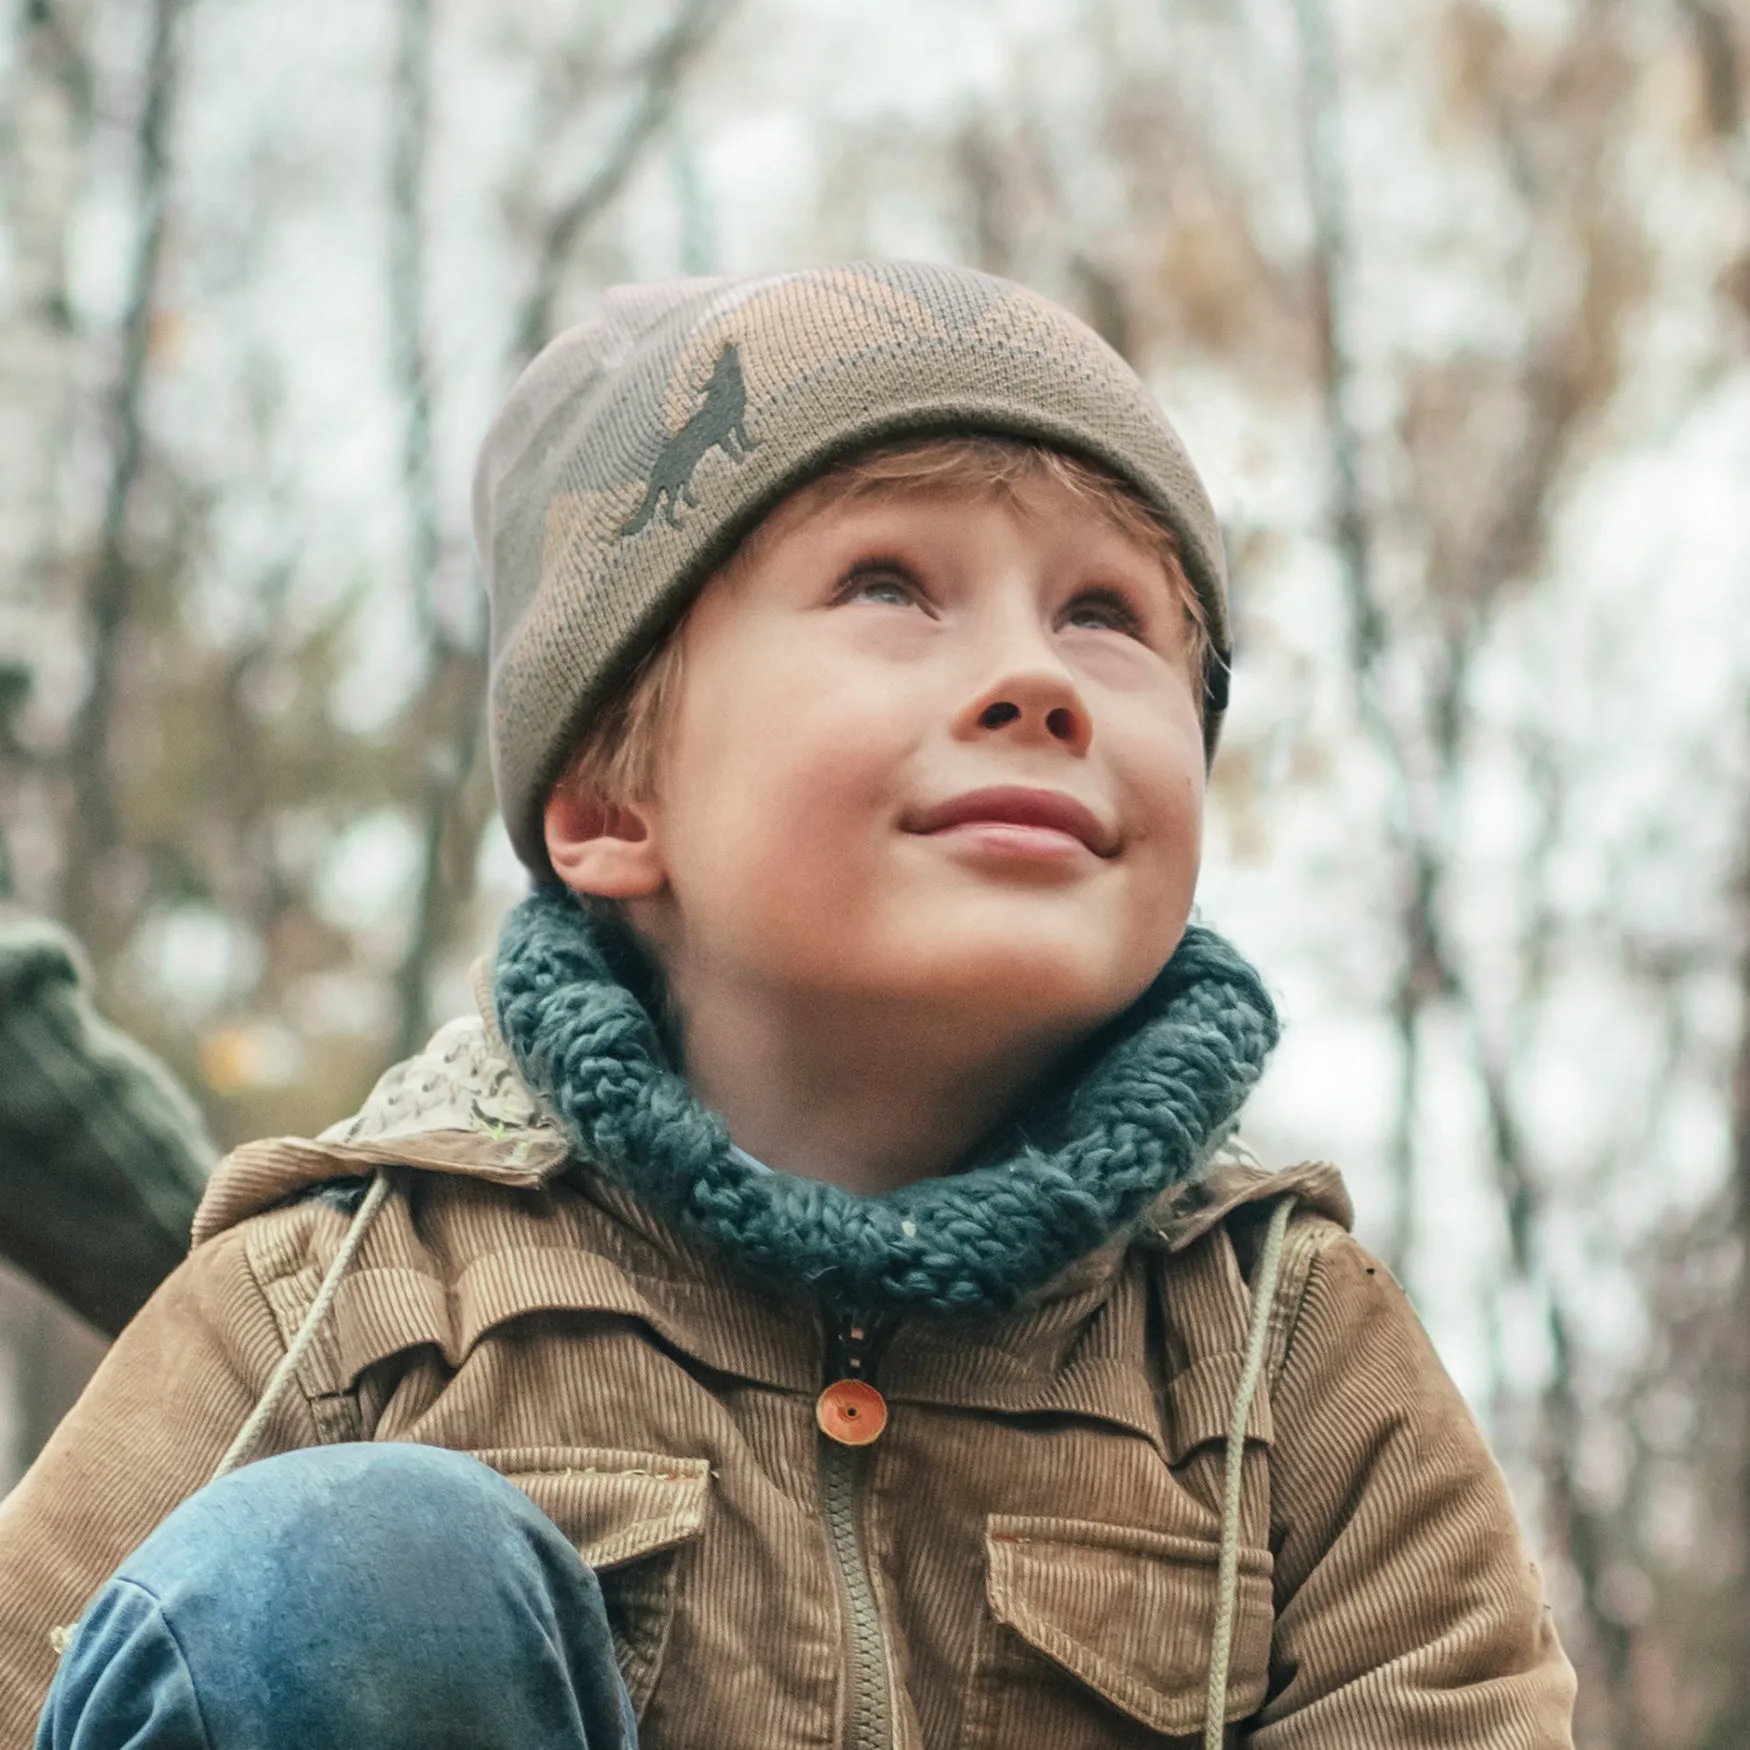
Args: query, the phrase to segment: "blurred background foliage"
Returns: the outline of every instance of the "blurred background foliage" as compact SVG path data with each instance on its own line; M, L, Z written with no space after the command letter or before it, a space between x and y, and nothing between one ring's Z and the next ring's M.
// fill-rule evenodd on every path
M85 940L102 1004L187 1079L221 1142L330 1124L437 1021L468 1006L468 969L522 884L495 817L479 732L483 625L467 521L472 451L516 369L609 282L884 254L957 260L1022 279L1074 306L1154 382L1204 466L1229 534L1240 639L1235 710L1212 790L1204 908L1266 967L1290 1024L1251 1127L1261 1153L1337 1157L1358 1194L1363 1232L1407 1282L1514 1482L1583 1677L1582 1744L1717 1750L1750 1742L1750 622L1750 7L1742 0L755 0L365 0L11 0L0 53L0 884ZM28 1460L100 1348L20 1276L0 1280L6 1481Z

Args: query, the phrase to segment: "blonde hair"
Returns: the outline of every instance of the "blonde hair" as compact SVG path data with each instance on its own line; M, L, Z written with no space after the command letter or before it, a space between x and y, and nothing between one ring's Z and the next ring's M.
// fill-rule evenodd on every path
M1184 569L1178 539L1166 521L1128 483L1093 462L1033 441L972 434L899 439L841 460L782 500L747 536L719 570L731 571L754 556L779 511L791 516L901 488L985 495L1019 506L1032 488L1047 483L1098 513L1120 533L1157 553L1184 614L1188 663L1200 700L1209 641L1205 608ZM652 799L657 793L662 751L681 687L684 611L635 665L594 716L560 771L559 787L611 804Z

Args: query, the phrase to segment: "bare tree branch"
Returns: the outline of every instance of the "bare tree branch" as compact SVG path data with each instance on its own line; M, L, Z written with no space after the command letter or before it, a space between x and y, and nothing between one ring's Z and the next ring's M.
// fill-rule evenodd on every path
M1744 101L1742 60L1732 21L1714 0L1679 0L1680 9L1690 24L1701 69L1709 125L1718 139L1729 143L1737 140L1744 126Z
M32 690L57 553L60 466L74 410L75 335L66 290L67 234L87 174L92 106L91 68L61 11L44 0L30 0L19 20L0 143L0 190L5 210L9 296L0 329L0 476L0 611L13 605L18 616L0 631L0 773L28 771L41 763L14 728L20 708Z
M1729 1352L1738 1375L1733 1384L1741 1400L1750 1400L1750 1346L1743 1334L1750 1331L1750 835L1747 831L1741 847L1734 895L1738 934L1734 968L1740 1008L1737 1039L1730 1066L1730 1221L1739 1248L1732 1300L1736 1340ZM1733 1505L1737 1520L1739 1576L1750 1571L1750 1438L1740 1436ZM1727 1717L1750 1723L1750 1670L1741 1656L1730 1669Z
M432 0L399 0L396 62L391 92L394 121L391 161L389 287L394 379L403 414L402 477L407 510L410 585L425 643L428 674L415 717L425 731L426 779L422 801L421 857L412 928L395 977L395 1056L406 1056L422 1045L430 1024L430 986L433 967L450 938L456 909L468 886L469 870L448 881L443 848L455 826L458 801L475 769L482 711L479 693L485 665L477 637L458 642L434 597L442 546L437 497L432 374L426 337L424 186L430 147Z
M391 90L393 126L389 214L390 242L389 283L393 373L403 412L402 481L408 518L409 582L430 665L437 669L447 666L448 642L433 594L440 550L432 421L432 393L425 331L424 182L428 158L431 97L431 0L400 0L395 67ZM423 809L422 854L413 929L395 976L395 1058L405 1057L417 1049L427 1032L430 970L442 943L443 906L437 850L449 809L452 750L431 749Z
M26 0L21 21L34 41L36 50L52 68L55 79L72 99L81 118L89 118L93 100L93 84L91 68L85 53L67 23L63 8L52 0Z
M1542 1393L1540 1455L1546 1503L1555 1536L1575 1574L1588 1634L1601 1659L1617 1745L1626 1750L1642 1742L1630 1669L1632 1635L1612 1609L1606 1588L1615 1533L1611 1518L1589 1502L1579 1480L1578 1461L1584 1438L1584 1415L1576 1380L1577 1350L1569 1313L1543 1262L1546 1201L1515 1112L1505 1057L1486 1040L1473 994L1456 978L1453 983L1465 1016L1485 1098L1498 1186L1506 1217L1510 1256L1516 1277L1540 1291L1551 1358L1549 1377Z
M1373 527L1363 488L1363 442L1355 410L1357 369L1349 340L1346 295L1351 273L1351 244L1340 140L1340 99L1330 18L1322 0L1294 0L1301 52L1301 144L1313 229L1311 297L1326 438L1330 451L1332 536L1349 610L1349 654L1359 716L1389 775L1392 809L1389 829L1398 870L1401 951L1391 1003L1399 1066L1387 1165L1395 1192L1392 1225L1384 1248L1387 1265L1400 1277L1408 1277L1415 1203L1415 1128L1422 1014L1439 981L1431 977L1433 958L1426 950L1433 874L1414 850L1409 765L1403 738L1382 704L1378 675L1389 635L1377 584Z
M1521 413L1515 454L1492 487L1464 507L1473 524L1460 548L1430 541L1421 605L1435 624L1420 712L1392 711L1382 695L1383 666L1397 634L1380 592L1374 534L1363 482L1364 447L1355 410L1356 375L1344 302L1351 252L1338 132L1338 92L1330 20L1322 0L1295 0L1303 67L1302 135L1314 229L1314 308L1319 331L1325 426L1331 456L1332 532L1350 609L1350 659L1361 721L1390 777L1393 806L1387 832L1401 882L1399 971L1391 1009L1401 1058L1389 1160L1400 1197L1387 1260L1400 1270L1409 1249L1415 1186L1417 1085L1426 1013L1436 1001L1456 1009L1470 1036L1470 1054L1488 1118L1490 1164L1503 1213L1510 1270L1542 1303L1551 1361L1540 1405L1540 1468L1554 1535L1573 1567L1590 1640L1598 1653L1616 1740L1622 1748L1637 1741L1629 1663L1632 1637L1610 1608L1606 1585L1614 1527L1586 1498L1577 1475L1583 1416L1573 1324L1547 1262L1545 1193L1514 1104L1505 1055L1490 1038L1445 921L1453 817L1474 713L1470 671L1505 591L1534 564L1564 467L1586 411L1612 377L1610 312L1599 337L1588 297L1596 237L1582 238L1589 284L1528 334L1513 390ZM1509 107L1496 116L1502 151L1522 199L1539 204L1538 171Z
M408 512L409 566L415 604L428 642L440 637L433 587L439 560L437 495L424 293L424 220L423 187L429 148L431 91L431 0L399 0L396 60L392 86L393 127L390 178L390 325L392 372L403 410L402 477Z
M66 755L74 793L63 885L63 912L81 934L91 934L101 923L97 892L99 871L118 827L110 759L110 736L119 649L133 602L135 567L128 546L128 525L145 453L143 406L166 217L169 167L168 144L176 94L178 29L186 0L152 0L149 51L136 140L136 237L121 328L120 363L111 406L111 456L98 546L85 597L92 641L87 695L72 727Z
M680 0L672 19L645 58L640 75L640 87L618 135L582 185L551 216L545 225L532 283L524 299L515 332L518 356L525 360L535 355L550 337L554 306L566 266L579 236L620 192L670 113L684 75L722 18L725 0Z
M1301 144L1315 233L1312 267L1313 320L1321 354L1320 377L1332 471L1333 535L1350 604L1353 668L1371 687L1373 672L1385 646L1386 632L1374 574L1372 528L1362 488L1363 445L1355 412L1356 367L1349 339L1345 296L1351 273L1351 243L1340 139L1340 98L1331 25L1323 0L1294 0L1302 53Z
M486 669L482 652L449 645L427 689L423 717L431 727L422 820L421 855L412 931L395 980L397 1019L396 1056L406 1056L422 1045L431 1024L430 981L437 959L453 939L456 917L473 888L475 858L489 811L479 775L479 748L484 715L481 696Z
M456 641L431 596L443 546L436 504L431 367L425 346L422 188L429 136L431 0L401 0L394 98L396 122L392 168L391 305L396 337L396 383L404 407L403 476L408 501L411 577L428 643L429 676L416 714L428 727L427 778L421 812L421 859L410 940L396 973L396 1052L403 1056L420 1046L431 1023L429 995L432 970L452 936L457 913L472 888L474 859L488 814L477 779L485 660L479 638ZM684 74L722 17L725 0L681 0L671 21L641 63L639 88L623 126L579 189L551 215L543 231L532 283L523 301L516 331L519 364L545 344L566 264L579 237L620 191L669 117Z

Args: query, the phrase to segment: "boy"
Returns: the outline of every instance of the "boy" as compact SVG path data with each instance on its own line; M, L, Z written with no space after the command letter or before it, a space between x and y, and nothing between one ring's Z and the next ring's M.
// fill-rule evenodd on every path
M1396 1288L1346 1236L1347 1200L1327 1167L1265 1175L1226 1142L1276 1033L1263 985L1219 936L1190 925L1205 770L1224 708L1228 639L1219 532L1191 465L1137 377L1077 321L1021 288L955 269L874 264L622 291L529 367L484 446L474 509L493 610L492 749L506 825L540 885L506 925L479 1025L454 1023L326 1139L243 1148L214 1177L189 1260L133 1326L0 1519L0 1654L7 1742L26 1742L63 1645L39 1745L352 1744L941 1747L1567 1745L1571 1685L1497 1473Z

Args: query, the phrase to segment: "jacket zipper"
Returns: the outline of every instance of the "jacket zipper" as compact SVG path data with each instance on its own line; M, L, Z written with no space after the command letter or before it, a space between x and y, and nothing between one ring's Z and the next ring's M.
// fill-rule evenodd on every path
M819 1437L819 1473L822 1509L846 1608L846 1643L850 1676L845 1750L890 1750L893 1738L889 1652L873 1584L858 1529L858 1511L869 1460L867 1449L839 1444L822 1433ZM827 1357L828 1385L845 1378L871 1383L869 1320L851 1313L838 1319Z

